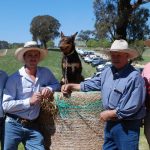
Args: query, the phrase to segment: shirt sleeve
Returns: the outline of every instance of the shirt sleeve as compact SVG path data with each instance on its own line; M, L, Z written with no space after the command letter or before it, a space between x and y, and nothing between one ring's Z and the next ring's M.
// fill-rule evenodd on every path
M21 111L25 109L28 109L30 106L29 98L23 99L18 99L18 100L16 99L17 87L16 80L13 78L9 78L7 82L6 83L5 90L4 88L3 100L3 104L2 102L3 109L5 113L13 113Z
M116 108L117 112L117 115L119 119L127 118L133 116L139 112L141 108L145 107L145 103L144 105L145 99L145 95L146 91L144 81L141 76L138 76L133 79L135 80L131 80L131 81L127 83L126 90L125 90L121 100L119 103L118 107Z
M91 91L101 91L101 75L97 76L99 77L95 77L80 83L81 91L86 91L84 92Z
M47 83L47 85L45 87L49 88L52 92L56 91L60 91L60 84L56 78L55 77L53 73L48 69L47 70L45 74L46 76L45 75L45 79Z
M6 81L8 77L8 76L5 72L1 71L0 82L0 117L3 117L4 113L3 112L2 103L3 95L3 91Z

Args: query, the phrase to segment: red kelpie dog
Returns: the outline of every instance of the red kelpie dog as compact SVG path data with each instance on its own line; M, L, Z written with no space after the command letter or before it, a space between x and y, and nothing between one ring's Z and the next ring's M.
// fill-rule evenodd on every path
M63 77L61 81L61 83L62 85L68 83L79 83L84 80L83 76L81 75L82 71L82 65L79 57L75 49L75 42L74 44L75 38L76 36L78 32L77 32L73 35L69 36L65 36L61 31L61 38L60 43L59 47L60 45L60 50L61 50L63 54L62 63L62 71Z

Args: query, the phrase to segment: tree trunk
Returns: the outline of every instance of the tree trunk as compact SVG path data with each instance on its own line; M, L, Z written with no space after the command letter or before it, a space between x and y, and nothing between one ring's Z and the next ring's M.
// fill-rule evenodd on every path
M41 42L41 44L42 48L47 49L46 41L44 40L39 41Z
M44 48L47 49L46 41L43 41Z
M135 1L133 5L130 4L131 0L118 0L118 17L116 33L116 39L126 39L126 35L127 35L126 31L129 21L130 17L132 14L133 10L135 10L140 4L145 3L141 0L137 0L136 3Z
M126 30L129 20L130 16L132 12L132 5L130 5L130 0L119 0L118 3L118 19L117 24L116 35L116 39L126 39L126 34L127 36Z

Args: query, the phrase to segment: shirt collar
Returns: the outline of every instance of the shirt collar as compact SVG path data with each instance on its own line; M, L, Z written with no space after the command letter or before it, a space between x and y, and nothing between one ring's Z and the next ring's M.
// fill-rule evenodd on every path
M116 78L119 77L124 74L128 72L126 71L130 69L128 68L132 65L128 64L126 65L121 69L120 70L116 69L113 65L111 68L113 74Z
M29 76L26 72L25 70L25 66L23 66L23 67L19 69L19 74L29 80L33 82ZM39 67L37 67L36 79L35 82L39 79L40 74L39 71Z

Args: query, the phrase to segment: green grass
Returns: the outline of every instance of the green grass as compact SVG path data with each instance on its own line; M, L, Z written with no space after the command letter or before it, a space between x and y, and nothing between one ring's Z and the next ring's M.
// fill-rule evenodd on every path
M52 70L52 71L58 80L60 81L62 75L61 70L61 62L62 54L60 52L56 51L49 51L48 55L45 60L38 65L47 67ZM13 50L8 50L8 52L6 56L0 58L0 69L1 69L7 72L9 75L18 70L22 65L22 64L15 59L14 54L14 50L12 49ZM87 64L83 62L82 61L83 67L83 73L84 77L90 77L95 72L96 72L95 68L91 67L91 65ZM140 143L140 149L138 150L147 150L149 149L144 135L143 132L143 128L141 128ZM150 49L148 49L143 55L144 61L143 61L139 63L144 64L150 61ZM20 150L24 150L22 144L20 144L18 149Z
M150 62L150 48L146 48L145 51L142 56L143 57L143 61L139 62L141 64L145 64L149 62Z
M39 65L41 66L48 67L54 74L58 80L60 80L62 75L61 68L61 60L62 56L61 52L57 51L49 51L48 56L42 61L41 61ZM13 73L19 69L22 65L22 64L15 59L14 54L15 50L11 49L12 50L8 50L7 55L3 57L0 58L0 69L1 69L7 72L9 75ZM83 62L82 63L84 67L83 68L83 74L85 77L89 77L89 76L93 75L94 72L96 72L95 68L91 67L92 66L87 64Z
M139 150L149 150L148 144L145 137L144 133L144 129L142 128L141 127L140 134L140 139L139 146Z

